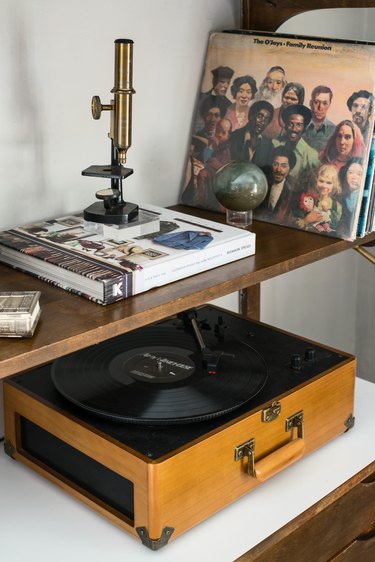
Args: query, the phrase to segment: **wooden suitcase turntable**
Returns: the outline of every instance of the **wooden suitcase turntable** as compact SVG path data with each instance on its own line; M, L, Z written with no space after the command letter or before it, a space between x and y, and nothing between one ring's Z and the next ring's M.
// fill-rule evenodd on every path
M356 358L213 306L205 306L174 318L131 332L61 358L51 364L9 377L4 381L5 447L8 454L32 468L155 550L251 490L284 468L352 427Z

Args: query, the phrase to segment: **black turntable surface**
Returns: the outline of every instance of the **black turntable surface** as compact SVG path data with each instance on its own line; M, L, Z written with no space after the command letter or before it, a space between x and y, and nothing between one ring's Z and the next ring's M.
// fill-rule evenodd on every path
M131 332L61 358L50 364L12 377L13 382L55 408L77 418L130 448L152 459L156 459L273 400L343 362L347 356L262 324L250 321L238 315L213 306L206 306L172 319Z

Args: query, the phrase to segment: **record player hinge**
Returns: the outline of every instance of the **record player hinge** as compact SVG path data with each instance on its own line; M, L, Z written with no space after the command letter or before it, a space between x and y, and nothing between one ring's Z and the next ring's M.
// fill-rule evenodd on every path
M150 539L148 531L146 527L137 527L136 530L141 540L142 544L154 551L159 549L166 545L174 531L174 528L170 527L165 527L162 532L160 539Z

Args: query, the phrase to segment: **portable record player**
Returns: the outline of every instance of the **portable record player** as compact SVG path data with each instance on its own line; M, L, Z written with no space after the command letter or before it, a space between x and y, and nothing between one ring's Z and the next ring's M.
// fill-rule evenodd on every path
M156 324L142 328L58 359L53 363L7 378L4 383L5 447L8 454L32 468L155 550L254 488L281 470L353 426L355 360L353 356L323 346L213 306L205 306Z

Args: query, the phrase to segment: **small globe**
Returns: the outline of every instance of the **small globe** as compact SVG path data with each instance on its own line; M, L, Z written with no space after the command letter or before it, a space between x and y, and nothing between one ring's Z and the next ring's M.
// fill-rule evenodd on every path
M246 211L251 211L260 205L266 197L268 186L266 177L262 170L252 162L240 161L233 161L219 169L216 175L215 188L215 195L218 200L225 209L241 212Z

